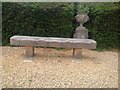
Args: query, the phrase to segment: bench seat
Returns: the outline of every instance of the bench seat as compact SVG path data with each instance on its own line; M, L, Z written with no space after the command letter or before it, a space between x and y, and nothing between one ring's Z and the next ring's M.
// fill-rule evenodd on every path
M85 49L95 49L96 47L96 41L95 41L91 39L86 39L70 38L65 38L49 37L43 37L27 36L14 36L10 38L10 43L11 45L24 46L29 47L29 49L26 50L29 50L27 53L30 51L30 46L31 47L31 51L33 51L33 47L37 46L48 47L54 47L69 48L75 48L79 49L77 48L82 49L82 48Z

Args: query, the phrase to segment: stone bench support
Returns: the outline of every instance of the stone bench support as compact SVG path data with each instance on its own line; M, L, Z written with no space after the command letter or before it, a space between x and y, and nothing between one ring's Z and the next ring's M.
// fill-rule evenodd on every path
M82 54L82 49L78 49L80 48L76 49L74 47L73 52L73 57L76 58L80 58Z
M34 47L32 46L26 46L25 55L27 57L33 57L34 55Z

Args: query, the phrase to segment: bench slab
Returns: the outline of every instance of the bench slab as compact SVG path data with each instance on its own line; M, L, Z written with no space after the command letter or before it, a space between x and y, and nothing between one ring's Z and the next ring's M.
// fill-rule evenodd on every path
M42 37L28 36L14 36L10 38L10 43L11 45L26 46L34 46L32 47L37 46L50 47L54 47L69 48L80 48L91 49L95 49L96 47L96 41L95 41L91 39L85 39L71 38L64 38L50 37Z

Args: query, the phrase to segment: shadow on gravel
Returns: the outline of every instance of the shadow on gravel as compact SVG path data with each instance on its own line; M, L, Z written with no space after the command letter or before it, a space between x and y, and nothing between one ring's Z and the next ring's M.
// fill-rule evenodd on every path
M59 54L61 53L52 54L48 54L34 53L36 54L32 57L27 58L29 57L25 57L25 55L23 54L20 56L23 58L31 60L34 59L38 59L38 60L47 58L51 59L49 58L56 59L56 58L60 59L65 60L63 59L72 60L81 60L79 61L84 60L91 60L89 61L93 60L97 60L97 57L89 56L84 55L82 54L80 58L79 58L72 57L74 56L69 54L69 56L67 53L67 55L63 53Z

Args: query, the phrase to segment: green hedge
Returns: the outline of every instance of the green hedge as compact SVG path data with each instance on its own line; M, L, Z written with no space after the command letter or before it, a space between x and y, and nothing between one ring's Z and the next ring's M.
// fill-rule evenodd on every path
M98 43L97 46L101 48L107 49L112 48L118 48L119 41L118 40L118 36L120 35L119 31L120 33L120 27L118 27L118 24L119 16L118 12L120 9L118 9L118 6L112 3L102 3L104 4L98 3L99 4L95 4L97 5L93 7L95 8L91 7L89 12L90 20L87 24L86 27L88 27L89 31L91 31L93 33L94 37L94 38L97 42Z
M14 35L26 35L39 36L64 37L69 37L72 31L73 31L72 22L73 13L70 11L73 9L69 9L69 7L65 9L66 3L65 4L55 5L57 4L53 5L52 6L52 3L31 3L26 5L26 3L3 3L3 33L3 45L7 44L9 42L9 38Z
M73 21L74 9L74 4L72 3L3 3L2 6L2 14L3 22L2 26L3 30L2 29L3 39L3 45L8 45L10 37L14 35L30 35L34 36L61 37L70 37L73 35L74 29ZM93 33L94 37L92 38L94 39L98 42L97 43L98 48L117 48L118 44L118 37L117 37L119 33L118 32L119 29L118 24L118 10L119 10L115 4L114 3L85 3L85 4L83 7L87 6L89 11L88 16L89 14L90 20L85 25L88 29L89 31ZM82 3L78 4L81 5L81 4Z

